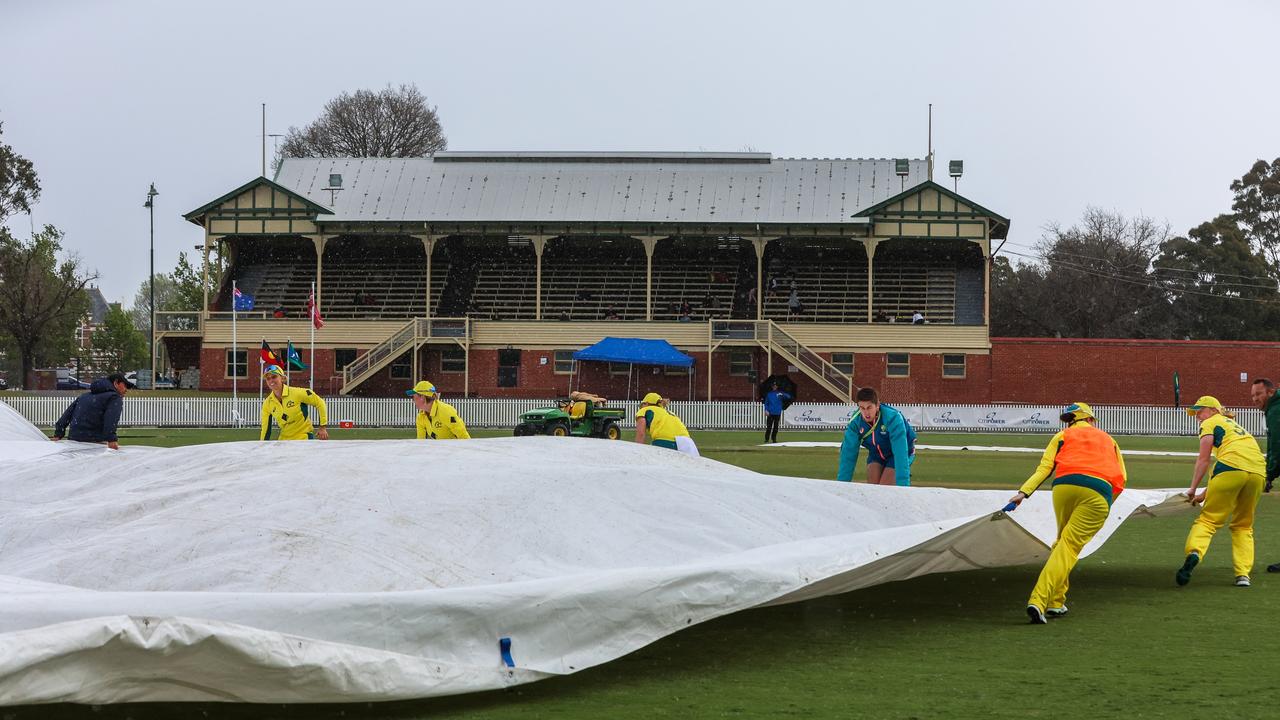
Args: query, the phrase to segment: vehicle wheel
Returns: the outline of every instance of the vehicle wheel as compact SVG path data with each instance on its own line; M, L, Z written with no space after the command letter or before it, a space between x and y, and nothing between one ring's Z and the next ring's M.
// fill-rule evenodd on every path
M621 438L621 429L614 423L607 423L603 433L603 437L610 440L617 440Z
M548 434L558 437L566 437L571 433L568 425L564 423L555 423L549 430Z
M533 434L531 427L525 423L516 425L513 431L514 436L520 437L521 436L527 436Z

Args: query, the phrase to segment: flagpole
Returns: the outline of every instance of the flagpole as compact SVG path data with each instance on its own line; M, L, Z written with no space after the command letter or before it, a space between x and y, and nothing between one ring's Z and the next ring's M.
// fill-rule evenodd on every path
M234 427L239 427L238 398L238 364L236 360L238 353L237 320L239 299L239 292L234 279L232 285L233 325L232 323L233 335L232 374L233 384L232 422Z
M315 318L318 313L318 309L315 303L315 282L311 282L311 308L309 322L310 320L310 344L309 357L310 375L309 386L314 392L315 388L314 377L315 362L314 357L315 329Z
M291 338L287 338L285 358L283 358L283 362L286 378L286 384L290 384L291 364L291 360L289 350L292 347Z
M259 379L258 395L258 399L260 406L263 400L263 371L265 368L265 362L262 357L260 350L259 357L260 371L258 375ZM265 338L261 342L265 344Z

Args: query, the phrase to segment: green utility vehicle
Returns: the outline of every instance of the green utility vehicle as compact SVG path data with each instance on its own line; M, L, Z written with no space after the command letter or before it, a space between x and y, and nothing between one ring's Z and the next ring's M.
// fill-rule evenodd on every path
M520 415L520 422L514 429L514 436L540 435L594 437L615 440L621 438L621 430L618 424L625 414L621 408L604 408L605 400L588 394L575 393L568 399L561 401L554 407L534 409Z

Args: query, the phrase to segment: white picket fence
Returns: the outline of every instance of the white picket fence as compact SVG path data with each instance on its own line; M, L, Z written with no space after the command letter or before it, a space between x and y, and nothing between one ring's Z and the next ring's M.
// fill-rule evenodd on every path
M228 397L126 397L120 426L139 427L257 427L260 417L260 404L255 396L239 398L236 408ZM1159 435L1195 435L1198 425L1180 409L1161 407L1123 406L1093 406L1102 427L1112 434ZM702 402L672 401L671 408L691 430L763 430L765 418L760 403L725 401ZM333 397L327 400L331 427L348 420L358 427L413 427L415 410L409 399ZM470 427L512 428L522 412L555 404L547 399L447 399L458 411ZM66 396L18 396L0 397L32 423L41 427L52 427L73 398ZM1259 409L1237 409L1237 420L1254 435L1265 436L1264 417ZM1002 428L975 425L949 428L963 432L1044 432L1044 429ZM1025 406L935 405L900 405L902 409L919 408L928 411L961 408L1016 408ZM612 403L626 411L622 426L633 427L638 401ZM811 429L840 430L837 426ZM802 429L783 425L790 431ZM841 407L831 402L830 408Z

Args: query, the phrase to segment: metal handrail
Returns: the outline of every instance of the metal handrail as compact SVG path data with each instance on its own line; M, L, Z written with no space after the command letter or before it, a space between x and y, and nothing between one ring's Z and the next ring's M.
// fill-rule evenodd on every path
M847 397L851 397L854 388L852 378L836 368L828 361L804 345L772 321L768 321L770 326L771 340L775 345L780 345L789 353L828 383L837 388L843 388ZM779 344L778 336L785 341Z
M343 371L344 386L348 385L355 379L370 371L372 367L379 364L398 350L401 350L404 345L413 341L417 331L417 320L411 320L389 338L354 360L345 367Z
M418 338L432 338L469 340L471 327L469 318L416 318L409 321L386 340L357 358L342 371L343 387L347 387L354 381L361 378L389 358L399 354L406 345L416 342Z
M156 319L156 330L160 332L203 332L203 313L196 311L159 311L155 313Z

